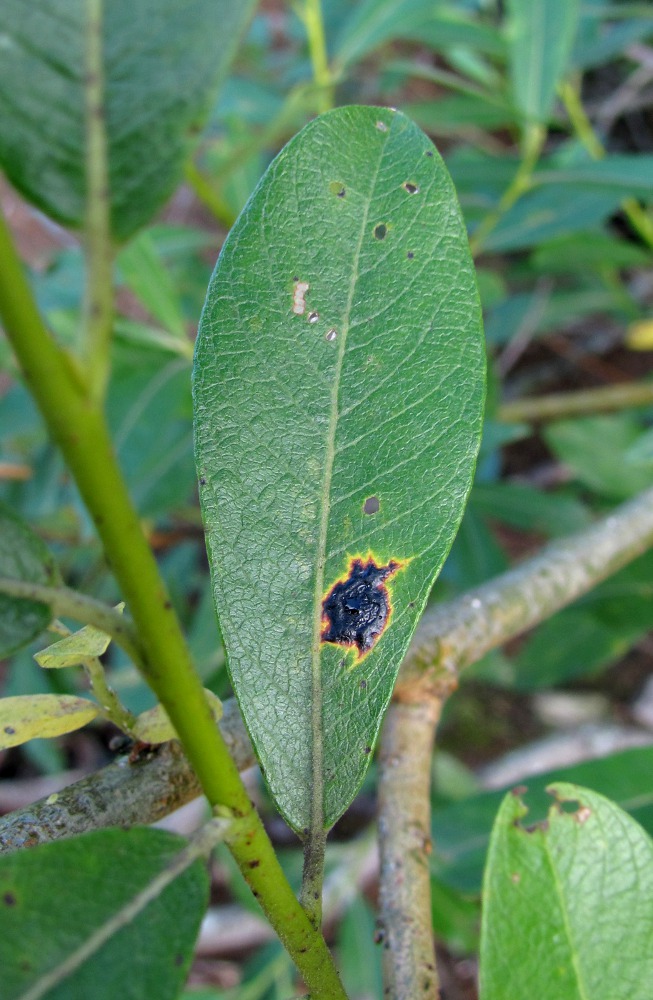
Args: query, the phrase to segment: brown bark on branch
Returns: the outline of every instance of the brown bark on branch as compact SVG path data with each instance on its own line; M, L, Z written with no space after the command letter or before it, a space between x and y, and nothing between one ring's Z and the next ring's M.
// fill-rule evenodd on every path
M125 827L156 822L202 793L200 785L178 743L173 741L144 754L133 763L125 756L97 772L32 805L0 818L0 853L6 853L22 847L31 846L109 826ZM254 753L234 699L225 703L220 728L226 743L240 771L255 763Z
M418 996L437 1000L438 984L433 945L428 854L430 847L430 766L436 726L444 700L456 686L459 672L488 651L553 614L653 545L653 488L580 534L550 545L537 556L458 599L427 610L404 664L383 732L379 794L379 835L381 858L379 901L382 924L385 934L384 979L388 994L397 1000L410 1000Z
M587 529L547 545L540 553L456 599L428 609L422 619L401 669L394 699L404 701L419 700L429 692L444 696L457 686L459 673L486 653L536 625L571 603L653 546L653 488L649 488L634 499L625 503Z
M653 489L649 489L588 529L545 547L540 554L459 598L426 611L401 670L394 700L407 704L444 700L457 684L458 672L485 654L569 604L653 545ZM155 822L198 794L198 784L179 748L173 743L133 766L119 761L60 792L54 802L51 797L0 819L0 851L8 851L27 844L36 844L106 826ZM234 702L227 702L220 728L240 769L255 763L252 748Z
M430 824L430 782L432 749L441 706L438 699L432 698L420 703L393 702L386 718L381 741L378 828L381 864L380 869L379 916L384 949L383 954L384 983L386 994L396 1000L413 1000L418 997L428 1000L438 1000L439 990L432 927L429 858L431 851Z

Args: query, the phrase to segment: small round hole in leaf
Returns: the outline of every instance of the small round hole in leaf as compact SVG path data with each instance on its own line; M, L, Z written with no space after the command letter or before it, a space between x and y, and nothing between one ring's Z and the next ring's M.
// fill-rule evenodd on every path
M387 234L387 226L382 223L375 225L374 232L374 237L379 240L383 240Z
M410 194L414 194L419 192L419 186L412 182L405 181L402 185L406 192Z
M366 499L363 506L363 510L365 514L370 515L374 514L378 512L380 508L380 502L377 496L371 496Z

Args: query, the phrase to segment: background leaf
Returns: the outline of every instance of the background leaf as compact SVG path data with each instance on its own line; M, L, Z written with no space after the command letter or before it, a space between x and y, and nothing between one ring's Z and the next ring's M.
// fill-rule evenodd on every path
M53 557L43 542L15 515L5 505L0 505L0 577L8 579L53 586L61 582ZM0 656L6 656L30 641L46 628L53 618L48 606L39 603L15 598L0 594Z
M559 459L565 462L584 485L602 495L619 500L627 498L648 487L653 480L653 469L649 466L634 463L628 459L627 452L639 438L642 428L641 420L632 412L613 415L587 417L554 422L548 425L544 432L545 440Z
M513 101L526 117L536 122L545 122L551 113L557 83L566 70L574 41L580 6L578 0L508 0L509 19L508 23L510 68Z
M484 883L484 906L481 941L481 1000L529 1000L536 994L563 1000L614 1000L618 997L633 1000L648 1000L653 972L653 912L650 903L653 886L653 842L635 821L602 796L574 785L558 784L549 789L563 803L574 803L574 812L552 805L545 825L526 828L523 821L527 811L514 793L505 797L493 831Z
M104 5L103 41L104 45L105 99L113 234L122 241L144 224L168 197L180 179L181 170L211 100L230 63L255 4L250 0L235 4L227 0L191 0L181 5L175 0L114 0ZM32 202L59 221L79 228L85 209L85 85L84 56L85 6L78 0L53 0L27 5L18 0L5 0L0 9L0 33L3 41L0 65L0 164L13 184Z
M197 461L215 597L235 689L276 801L294 828L310 826L312 789L323 779L311 767L322 756L325 823L330 826L346 807L361 782L401 658L460 520L478 447L483 396L484 363L477 296L466 236L449 177L428 139L406 117L387 109L351 107L333 111L307 126L278 156L230 234L211 282L197 346L194 381ZM379 566L400 562L390 582L393 610L390 627L361 660L353 648L319 640L322 599L356 556L366 559L371 552ZM365 501L374 496L378 512L365 514Z
M74 1000L85 997L106 1000L129 996L130 1000L174 1000L185 980L198 927L208 896L208 883L204 863L196 860L187 866L145 907L134 906L137 895L178 862L185 843L183 839L158 830L136 828L129 830L105 830L0 857L0 960L3 970L2 1000L17 1000L25 996L50 1000ZM55 984L43 988L44 976L55 976ZM110 930L104 943L96 941L103 928ZM85 946L89 954L79 956Z

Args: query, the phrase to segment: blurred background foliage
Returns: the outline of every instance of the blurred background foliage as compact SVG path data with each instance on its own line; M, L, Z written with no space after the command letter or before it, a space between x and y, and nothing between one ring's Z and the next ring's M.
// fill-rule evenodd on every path
M545 29L534 36L527 21L548 0L323 0L328 72L308 45L306 25L315 4L261 3L185 171L185 180L159 217L122 246L117 259L118 298L108 412L121 464L166 578L204 683L222 697L230 689L211 600L192 456L190 376L194 335L211 271L221 242L275 152L328 103L373 103L401 108L434 138L454 179L475 252L486 327L490 390L484 441L468 512L432 599L452 597L502 571L549 540L575 531L653 482L653 403L628 395L632 381L653 386L653 10L649 3L549 0ZM653 555L647 554L518 642L476 664L446 710L433 769L433 913L447 998L473 998L481 865L500 794L490 790L545 770L530 785L535 810L552 773L610 795L653 832L653 681ZM111 604L120 598L85 511L14 364L6 342L0 340L0 497L31 524L54 552L66 582ZM373 812L374 767L360 797L336 829L327 882L340 901L334 935L346 988L357 998L381 996L379 946L374 941L374 879L365 875ZM60 341L74 345L80 326L85 261L77 238L31 209L3 182L2 195L42 311ZM9 810L44 779L93 769L110 758L108 726L99 725L61 740L36 740L0 755L1 810ZM198 958L192 977L193 997L281 998L290 994L291 966L278 946L244 933L233 954ZM43 640L2 666L2 694L77 693L83 681L75 670L41 671L31 657ZM555 419L518 418L509 401L611 386L624 389L615 411L558 412ZM234 907L243 928L256 909L225 852L216 869L213 900ZM113 646L108 664L113 685L134 712L148 708L153 696ZM299 872L299 853L259 787L257 793L290 872Z

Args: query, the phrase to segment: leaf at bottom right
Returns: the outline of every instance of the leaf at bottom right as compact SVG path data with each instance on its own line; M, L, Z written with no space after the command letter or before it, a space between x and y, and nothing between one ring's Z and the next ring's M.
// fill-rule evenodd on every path
M520 798L523 788L508 794L501 805L492 833L484 879L480 974L481 1000L532 1000L535 996L553 1000L650 1000L653 995L653 841L633 819L605 797L573 784L557 783L548 789L555 799L545 822L529 826L525 820L528 810Z

